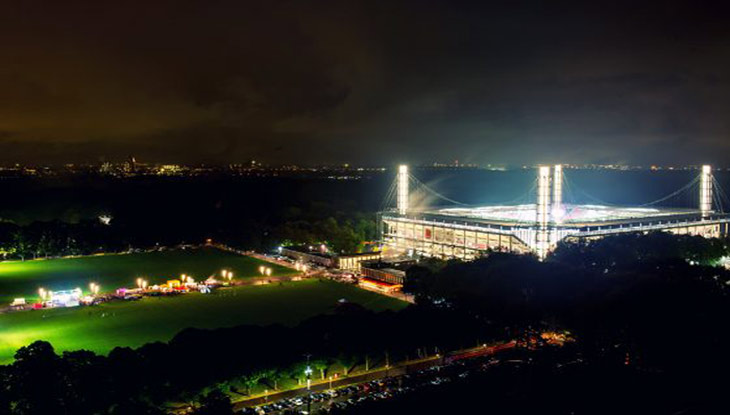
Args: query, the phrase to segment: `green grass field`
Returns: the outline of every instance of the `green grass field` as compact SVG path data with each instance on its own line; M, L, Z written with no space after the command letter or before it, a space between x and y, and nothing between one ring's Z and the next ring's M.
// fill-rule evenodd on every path
M339 299L344 298L373 310L396 309L405 307L406 303L348 285L329 281L307 280L298 282L277 283L261 286L243 286L218 290L211 294L196 293L173 297L149 297L139 301L113 302L91 307L39 310L0 314L0 363L8 363L18 348L40 339L50 341L58 351L84 349L105 353L117 346L127 346L136 347L151 341L166 341L186 327L208 328L226 327L242 324L258 324L263 325L277 323L292 325L312 316L333 311Z
M262 263L273 269L273 275L284 275L292 273L290 269L263 262L253 258L211 248L206 248L130 254L119 254L63 259L0 262L0 305L6 305L17 297L24 297L29 301L36 301L38 297L38 289L57 290L80 288L86 292L91 281L101 285L101 292L110 292L121 287L135 288L136 277L145 277L151 285L179 277L183 272L199 281L219 272L224 268L232 270L235 278L259 276L258 268Z

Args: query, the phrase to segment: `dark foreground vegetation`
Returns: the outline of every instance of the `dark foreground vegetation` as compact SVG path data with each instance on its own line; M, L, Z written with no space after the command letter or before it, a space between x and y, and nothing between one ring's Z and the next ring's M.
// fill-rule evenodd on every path
M331 414L367 415L372 414L455 414L466 413L541 414L589 414L593 415L626 414L726 414L725 387L722 381L706 379L698 381L686 378L684 374L647 370L637 365L618 365L606 361L582 359L578 348L566 347L562 350L523 351L500 357L499 362L481 370L470 369L457 376L448 377L448 367L439 376L450 380L403 393L387 400L370 400L342 411L334 410Z
M408 309L401 312L372 313L352 303L340 306L335 314L312 318L294 328L279 326L246 326L208 331L190 329L182 332L168 343L151 343L138 349L116 348L106 358L87 351L65 352L59 357L47 342L38 342L17 351L15 363L1 369L0 413L20 414L63 413L73 414L128 413L125 405L135 401L135 412L142 405L153 407L169 400L185 401L194 400L200 391L210 386L229 390L231 380L241 380L250 387L263 381L275 390L276 383L286 378L304 380L304 369L308 361L315 371L314 379L327 377L326 369L332 364L339 365L343 374L366 359L374 364L388 358L393 362L443 350L474 346L491 334L483 323L464 317L458 325L451 324L456 314L448 311Z
M730 309L730 271L709 265L727 253L727 241L656 233L645 235L627 235L608 238L588 244L564 244L546 261L541 263L531 257L497 254L470 263L426 261L423 265L411 268L406 289L414 293L420 307L454 310L505 328L545 327L569 329L578 340L569 359L573 364L565 369L565 362L543 356L537 364L490 375L461 386L454 386L423 399L409 397L401 403L423 413L438 413L451 398L465 398L453 410L482 406L471 394L483 387L496 391L490 407L532 412L536 410L559 413L706 413L711 408L726 407L719 382L730 367L727 352L730 342L726 319Z
M324 372L333 364L342 366L342 373L365 360L376 361L389 357L391 362L476 345L487 341L519 338L543 330L569 330L577 341L559 350L519 352L521 364L504 367L448 385L356 410L360 413L426 413L487 412L507 410L511 413L707 413L723 404L722 380L730 367L727 352L730 343L727 328L729 271L709 265L726 249L725 242L658 234L620 236L589 245L565 245L543 263L530 257L496 253L470 263L426 261L410 269L406 289L415 294L418 304L399 312L371 313L353 304L343 304L334 315L315 317L294 328L246 326L212 331L185 330L168 343L152 343L135 350L120 347L105 357L82 351L56 355L49 344L40 342L19 350L13 364L0 369L0 414L156 414L168 402L197 402L199 413L215 414L232 413L226 393L241 384L252 386L262 382L272 389L284 378L303 380L307 354L316 380L328 375ZM245 395L246 389L233 391Z

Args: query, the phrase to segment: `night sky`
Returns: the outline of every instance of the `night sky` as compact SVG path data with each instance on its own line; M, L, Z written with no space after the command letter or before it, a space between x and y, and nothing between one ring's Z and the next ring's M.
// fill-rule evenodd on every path
M525 164L540 162L611 163L730 163L730 13L707 2L542 2L374 1L143 1L48 1L5 1L0 10L0 162L42 163L120 161L131 155L148 162L229 163L255 159L270 163L342 163L387 165L397 162L424 163L457 159L462 162Z

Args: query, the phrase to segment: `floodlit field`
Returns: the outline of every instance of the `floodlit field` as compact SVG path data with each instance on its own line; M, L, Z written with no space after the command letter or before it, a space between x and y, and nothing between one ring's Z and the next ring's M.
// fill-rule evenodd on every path
M109 292L121 287L135 288L135 280L139 277L145 277L151 285L176 278L185 273L199 281L219 272L224 268L231 270L237 278L259 276L258 267L263 264L273 269L273 275L284 275L292 273L290 269L263 262L256 259L211 248L128 254L117 254L64 259L0 262L0 305L6 305L17 297L26 297L28 301L37 301L39 287L56 291L79 287L87 293L90 282L100 284L102 292Z
M406 303L348 285L329 281L307 280L298 282L277 283L261 286L243 286L218 290L211 294L194 293L172 297L148 297L138 301L120 301L89 307L39 310L0 314L0 363L8 363L17 349L39 339L47 340L53 344L57 351L83 349L106 353L116 346L128 346L135 347L151 341L167 341L181 330L188 327L207 328L227 327L242 324L268 324L277 323L292 325L312 316L333 311L339 299L344 298L373 310L396 309L403 308Z

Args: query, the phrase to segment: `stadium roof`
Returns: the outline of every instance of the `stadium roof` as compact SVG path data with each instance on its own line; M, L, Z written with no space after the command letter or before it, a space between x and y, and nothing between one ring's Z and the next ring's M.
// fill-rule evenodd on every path
M630 207L595 205L580 205L565 204L551 209L550 222L557 224L580 224L655 218L668 216L697 214L698 210L688 209L677 209L646 207ZM489 221L502 222L517 222L534 223L537 213L535 204L524 204L522 205L505 205L450 208L431 210L424 213Z

